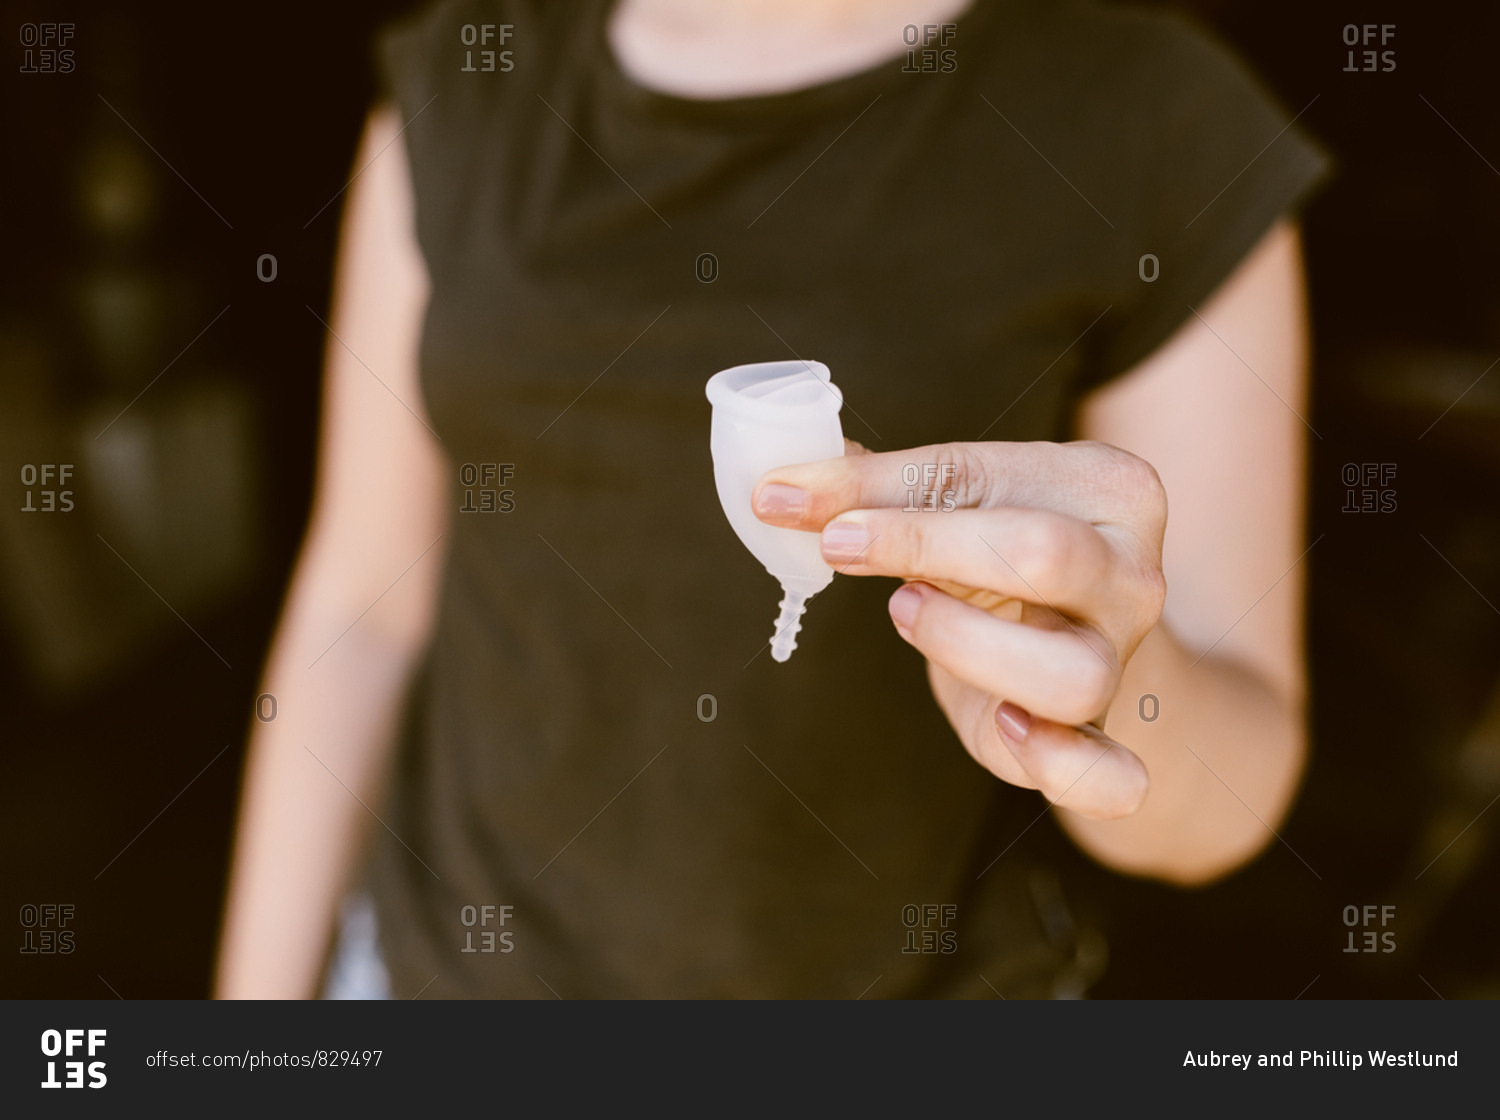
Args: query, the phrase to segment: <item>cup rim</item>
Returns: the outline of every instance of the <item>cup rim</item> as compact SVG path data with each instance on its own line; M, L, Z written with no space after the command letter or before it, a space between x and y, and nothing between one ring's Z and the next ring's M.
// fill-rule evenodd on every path
M706 396L715 408L722 406L732 411L771 417L783 417L813 408L821 412L838 412L843 402L841 390L832 383L830 370L825 363L808 359L789 359L780 361L741 364L718 372L709 379L705 387ZM812 374L830 391L814 405L782 403L743 396L743 389L748 385L806 370ZM753 370L759 376L746 376Z

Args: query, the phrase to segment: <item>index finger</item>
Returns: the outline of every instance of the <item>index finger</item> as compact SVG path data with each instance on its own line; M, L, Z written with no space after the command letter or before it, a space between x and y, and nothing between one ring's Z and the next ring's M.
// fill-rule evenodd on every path
M816 531L843 511L872 508L933 509L1016 506L1044 509L1090 519L1092 461L1080 446L1040 442L946 443L890 452L869 453L777 468L758 481L753 497L755 512L762 520L785 527Z

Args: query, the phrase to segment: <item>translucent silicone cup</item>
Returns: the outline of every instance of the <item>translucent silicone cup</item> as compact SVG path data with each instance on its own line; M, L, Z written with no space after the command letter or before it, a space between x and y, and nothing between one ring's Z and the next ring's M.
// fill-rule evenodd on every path
M818 534L768 525L754 516L750 502L756 482L773 468L842 456L843 438L838 416L843 399L825 364L813 361L796 360L736 366L713 375L705 389L713 408L711 443L717 492L730 525L749 550L780 583L785 593L772 642L772 657L780 662L789 659L807 600L830 583L835 573L821 557Z

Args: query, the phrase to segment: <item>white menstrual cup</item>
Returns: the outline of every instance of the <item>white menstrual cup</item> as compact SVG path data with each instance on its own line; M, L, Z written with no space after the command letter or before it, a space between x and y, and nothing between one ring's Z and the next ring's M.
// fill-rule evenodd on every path
M729 522L746 547L780 583L784 593L772 641L772 658L785 663L794 649L806 601L831 582L834 572L821 557L819 534L767 525L754 515L750 501L757 480L774 468L842 456L843 438L838 414L843 398L826 365L815 361L793 360L736 366L717 373L707 382L706 393L712 407L711 447L717 491Z

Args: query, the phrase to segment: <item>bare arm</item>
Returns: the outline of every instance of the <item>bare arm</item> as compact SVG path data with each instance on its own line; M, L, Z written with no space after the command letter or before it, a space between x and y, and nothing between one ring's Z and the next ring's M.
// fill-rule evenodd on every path
M1307 438L1307 331L1300 248L1295 227L1285 222L1271 231L1232 276L1168 343L1126 376L1095 393L1080 411L1081 434L1132 452L1154 465L1168 496L1169 514L1162 561L1168 591L1160 620L1129 663L1105 727L1143 759L1151 776L1150 795L1137 813L1117 820L1087 820L1062 808L1060 819L1077 842L1101 860L1122 869L1191 884L1220 876L1271 843L1295 792L1305 755L1303 630L1305 445Z
M431 632L447 527L445 459L425 417L418 379L417 353L429 282L416 240L409 168L396 111L382 107L371 114L361 145L344 221L326 354L323 415L313 513L267 665L263 688L278 700L275 720L256 724L251 739L216 984L219 997L306 997L314 994L340 902L373 819L364 805L375 806L410 677Z

